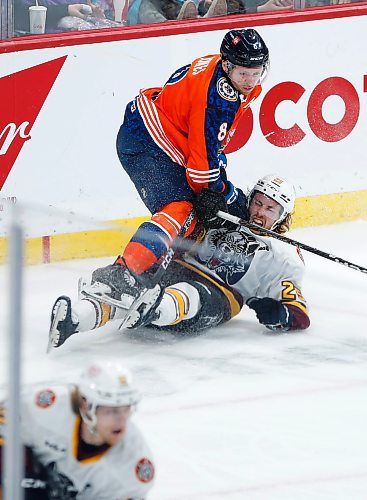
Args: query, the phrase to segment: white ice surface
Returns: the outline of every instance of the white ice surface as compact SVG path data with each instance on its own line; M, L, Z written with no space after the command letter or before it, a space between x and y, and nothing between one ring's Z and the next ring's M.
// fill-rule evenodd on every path
M153 449L157 466L156 484L149 498L155 500L253 499L258 500L367 500L367 275L304 252L307 267L303 290L310 307L311 327L307 332L277 336L266 335L251 311L246 309L233 322L194 338L178 338L166 333L119 333L107 326L97 331L77 335L50 355L45 354L51 306L58 295L66 294L76 299L77 278L112 259L99 259L26 267L23 354L23 377L26 382L42 380L71 380L83 364L94 358L120 358L132 370L144 397L135 418ZM358 221L354 223L293 231L290 235L294 238L367 267L367 221ZM0 267L0 322L2 331L0 349L0 383L5 382L7 347L4 338L7 271Z

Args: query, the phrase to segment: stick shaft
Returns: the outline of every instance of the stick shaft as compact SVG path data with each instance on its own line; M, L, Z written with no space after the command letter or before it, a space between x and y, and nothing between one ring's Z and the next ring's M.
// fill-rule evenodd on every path
M261 234L269 236L289 244L300 248L301 249L317 255L347 267L367 274L367 268L361 266L348 261L344 259L331 254L295 240L282 235L275 232L271 230L265 229L255 224L253 224L245 220L224 212L218 210L217 216L223 219L234 223L240 225L244 226L250 229L254 229Z

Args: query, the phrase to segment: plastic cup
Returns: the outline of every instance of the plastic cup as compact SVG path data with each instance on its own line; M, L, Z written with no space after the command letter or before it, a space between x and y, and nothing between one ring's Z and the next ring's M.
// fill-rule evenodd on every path
M113 0L114 10L114 20L123 24L126 25L127 21L127 17L128 7L129 3L128 0Z
M29 7L30 27L30 34L41 34L45 33L46 17L47 11L47 7L37 5Z

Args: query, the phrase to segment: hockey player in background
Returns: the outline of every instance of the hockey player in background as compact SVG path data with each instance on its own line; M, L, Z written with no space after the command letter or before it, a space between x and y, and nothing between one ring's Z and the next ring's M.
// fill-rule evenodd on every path
M134 184L140 196L152 215L151 219L140 226L124 250L123 255L116 259L114 267L108 266L105 271L107 282L110 278L110 273L119 274L124 282L129 283L129 271L135 275L142 275L155 264L170 247L190 214L194 199L204 189L211 190L210 207L216 194L215 214L218 209L226 210L227 204L236 197L236 191L231 183L225 179L226 158L223 152L241 119L250 105L261 93L261 82L266 76L269 65L269 54L267 46L259 34L253 28L229 31L223 39L219 54L203 56L174 72L164 86L141 90L136 98L127 105L123 122L117 137L117 152L122 165ZM194 230L196 218L185 231L187 236ZM127 294L131 291L126 283Z
M139 395L131 380L131 374L116 362L96 362L85 369L75 385L45 385L23 391L21 415L22 439L27 451L26 478L21 482L25 492L25 500L41 500L48 499L67 500L71 499L86 500L116 499L114 500L144 499L154 482L154 467L150 450L139 430L130 419L139 399Z
M245 304L254 311L260 323L273 332L282 332L307 329L310 323L306 302L300 289L304 272L304 262L298 249L285 243L252 230L208 216L206 211L207 199L203 206L199 196L195 208L206 227L205 236L197 241L189 251L177 256L168 268L160 284L161 292L155 303L127 327L135 328L142 326L178 332L184 334L193 334L227 321L237 315ZM135 297L126 294L124 284L114 275L109 285L100 282L100 268L92 274L92 284L81 291L80 300L72 306L70 298L63 295L57 299L52 312L50 335L50 345L58 348L69 337L78 331L90 330L102 326L109 320L117 320L116 325L120 324ZM287 181L274 174L259 179L247 197L239 189L237 200L229 206L229 212L263 228L272 230L281 234L288 230L295 200L294 187ZM96 299L99 293L116 299L126 310L110 306Z

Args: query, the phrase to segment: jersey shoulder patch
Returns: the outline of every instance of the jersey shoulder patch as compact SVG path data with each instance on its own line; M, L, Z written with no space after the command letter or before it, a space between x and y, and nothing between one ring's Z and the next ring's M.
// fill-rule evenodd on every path
M45 409L50 407L55 403L56 399L56 395L54 391L50 389L44 389L42 390L41 390L36 393L34 401L35 405L41 408Z
M175 84L179 82L185 77L191 66L191 64L189 64L187 65L182 67L176 70L175 73L172 74L166 83L166 85L171 85Z
M219 96L228 101L235 102L237 101L238 97L238 91L233 88L225 77L221 77L217 82L217 91L219 95Z
M136 465L135 470L135 471L137 478L140 482L147 483L153 480L155 472L154 466L153 464L148 458L144 457L139 460Z

